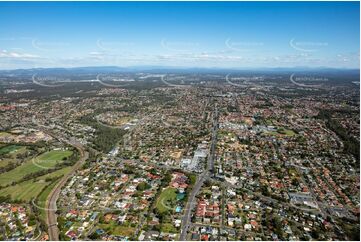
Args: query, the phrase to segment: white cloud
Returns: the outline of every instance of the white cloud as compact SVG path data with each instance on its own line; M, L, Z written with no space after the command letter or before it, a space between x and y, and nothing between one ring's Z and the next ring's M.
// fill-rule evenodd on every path
M311 53L279 54L279 55L268 53L242 53L242 55L225 51L182 53L160 53L156 54L142 53L117 53L106 51L93 50L84 55L66 56L62 57L52 56L43 57L20 50L9 49L11 50L0 50L0 56L2 67L9 66L17 68L26 68L34 66L41 67L64 67L113 65L122 66L157 65L187 67L248 67L280 67L307 66L316 67L320 66L357 68L360 62L359 53L336 53L325 56L321 56L317 54Z
M0 58L13 58L24 59L39 58L39 56L31 54L19 52L3 50L0 50Z

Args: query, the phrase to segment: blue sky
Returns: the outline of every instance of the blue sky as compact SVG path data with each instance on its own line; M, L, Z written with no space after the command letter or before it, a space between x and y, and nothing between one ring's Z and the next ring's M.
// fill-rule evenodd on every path
M264 67L292 67L296 66L350 68L359 68L360 19L358 2L171 2L109 2L105 3L85 2L29 2L0 2L0 69L44 67L99 66L104 65L131 66L150 65L163 66L251 68Z

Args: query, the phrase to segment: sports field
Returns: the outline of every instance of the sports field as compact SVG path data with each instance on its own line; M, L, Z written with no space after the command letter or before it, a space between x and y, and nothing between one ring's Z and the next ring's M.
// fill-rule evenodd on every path
M33 163L36 165L40 166L42 168L50 168L54 167L57 163L62 162L63 162L63 158L69 157L72 153L72 151L64 150L66 151L58 150L52 150L54 151L47 152L40 155L34 159L33 158Z
M10 195L12 199L18 199L23 200L27 202L36 197L41 191L48 183L43 181L38 181L34 182L33 180L29 180L18 184L14 186L10 186L0 190L1 195L4 196Z
M38 177L37 180L45 180L47 178L52 178L61 176L67 173L71 170L71 169L70 165L69 167L66 167L59 170L57 170L51 173L49 173L45 175Z
M55 182L51 183L50 181L46 183L45 179L48 178L59 177L69 172L72 167L66 167L51 173L36 178L35 182L32 180L25 181L20 183L13 186L10 186L0 190L1 196L5 196L10 195L12 199L17 199L22 200L28 202L35 198L40 194L39 199L38 206L45 206L46 199L52 188L57 183ZM43 188L48 185L51 185L42 192L41 192Z
M53 150L40 155L33 159L27 161L23 164L8 172L0 174L0 184L5 185L10 184L15 181L18 181L26 175L32 173L46 169L48 169L56 166L57 163L63 162L63 157L69 157L72 153L72 151Z
M165 212L168 210L170 210L175 209L169 206L170 205L169 202L177 200L176 199L176 189L174 188L165 188L167 189L163 190L159 197L157 201L156 206L160 213Z

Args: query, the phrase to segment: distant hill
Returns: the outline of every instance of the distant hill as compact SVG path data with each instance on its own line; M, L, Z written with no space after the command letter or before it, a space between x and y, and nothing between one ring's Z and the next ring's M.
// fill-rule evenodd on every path
M31 75L35 74L44 75L63 75L61 74L70 75L95 74L118 73L132 73L136 72L159 73L179 73L207 74L205 73L214 74L222 74L226 73L243 74L288 74L292 73L313 74L342 75L360 75L360 69L342 69L322 67L315 68L305 67L275 68L190 68L182 67L160 66L139 66L129 67L107 66L99 66L97 67L85 67L63 68L38 68L26 69L4 70L0 70L0 75Z

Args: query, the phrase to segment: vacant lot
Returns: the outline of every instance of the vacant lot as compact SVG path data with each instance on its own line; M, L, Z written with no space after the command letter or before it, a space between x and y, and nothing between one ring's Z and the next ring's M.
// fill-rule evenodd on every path
M108 224L99 224L98 227L104 230L113 235L118 236L126 236L130 237L134 234L135 228L126 226L119 225L114 223L115 222L112 222Z

